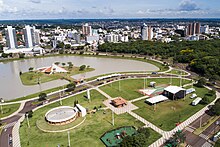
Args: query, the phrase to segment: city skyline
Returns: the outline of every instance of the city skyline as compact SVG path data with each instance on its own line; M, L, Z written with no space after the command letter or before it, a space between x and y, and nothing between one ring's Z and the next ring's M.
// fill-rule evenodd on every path
M220 1L212 0L208 1L202 0L167 0L169 1L157 0L153 1L147 0L139 0L138 2L133 0L119 1L114 0L110 1L96 0L64 0L60 1L56 0L26 0L22 1L8 0L0 0L0 20L28 19L77 19L81 18L84 19L91 18L89 19L108 18L219 18L220 11L219 8Z

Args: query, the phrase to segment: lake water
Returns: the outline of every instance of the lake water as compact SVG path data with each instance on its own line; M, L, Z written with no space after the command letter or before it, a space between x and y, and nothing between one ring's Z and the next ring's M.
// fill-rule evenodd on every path
M39 85L29 86L24 86L21 81L19 75L19 71L26 72L31 67L37 68L41 67L50 66L52 63L57 62L63 63L72 62L76 66L84 65L88 65L96 70L91 72L72 76L77 79L82 78L88 78L99 75L109 73L121 72L136 71L156 71L160 69L149 63L132 60L117 59L109 58L86 57L74 56L58 56L56 57L39 58L31 59L21 60L4 63L0 63L0 96L6 100L10 100L31 94L39 92L40 90L44 90L64 85L68 83L67 81L63 80L57 80L41 84L41 88Z

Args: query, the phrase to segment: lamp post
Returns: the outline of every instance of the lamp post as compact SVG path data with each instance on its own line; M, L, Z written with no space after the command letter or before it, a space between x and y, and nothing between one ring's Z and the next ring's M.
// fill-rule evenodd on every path
M1 110L2 115L3 114L3 110L2 103L4 103L4 102L3 98L0 98Z
M25 114L27 120L28 128L30 128L29 120L28 115L28 113Z
M112 110L112 124L114 127L114 112Z
M70 144L70 132L69 131L67 132L68 136L68 147L72 146Z
M119 79L119 91L121 91L121 84Z
M60 89L59 95L60 101L60 105L62 105L61 95L61 91Z

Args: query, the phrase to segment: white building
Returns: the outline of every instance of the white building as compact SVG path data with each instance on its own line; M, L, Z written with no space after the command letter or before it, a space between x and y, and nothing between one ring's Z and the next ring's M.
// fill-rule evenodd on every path
M7 46L9 49L13 49L17 48L17 44L16 31L13 27L12 29L12 26L7 26L6 30L5 28L6 36L6 40Z
M86 36L86 42L89 43L98 42L99 38L99 35L94 35L92 36Z
M26 48L30 48L36 46L40 44L40 37L39 35L40 31L35 29L35 27L31 27L28 25L27 24L23 30L24 32L24 36L25 44Z
M153 31L151 27L146 25L145 22L141 28L141 39L144 40L152 40L153 36Z
M200 27L200 32L203 33L209 34L210 30L209 32L209 25L205 25Z
M86 23L86 24L82 26L82 33L83 35L87 35L91 36L92 34L92 27L87 24L89 23Z

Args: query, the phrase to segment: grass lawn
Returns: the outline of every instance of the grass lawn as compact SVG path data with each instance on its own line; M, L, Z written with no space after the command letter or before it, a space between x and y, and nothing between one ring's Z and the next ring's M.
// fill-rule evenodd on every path
M19 109L20 105L21 104L13 104L9 105L3 105L2 107L3 111L3 115L0 111L0 118L2 118L10 115L15 112L15 111Z
M170 71L166 73L169 73L179 75L186 75L188 74L184 71L182 71L177 69L173 69Z
M120 96L126 99L126 100L130 100L135 99L139 97L140 97L144 96L138 92L139 89L143 89L144 87L144 79L130 79L126 80L121 80L120 83L121 87L121 91L119 91L119 81L114 82L111 84L106 85L99 88L102 90L112 97L114 98ZM166 84L170 83L170 79L164 78L148 78L146 81L147 84L148 82L148 86L151 81L155 81L156 82L156 86L158 86L161 84ZM179 85L180 81L180 79L174 79L173 77L172 81L173 85ZM191 82L192 81L187 80L183 80L183 84L187 84ZM147 85L146 86L147 88Z
M112 115L110 110L105 110L106 114L103 113L104 110L100 110L94 114L88 114L86 119L84 123L78 127L70 131L71 141L71 146L83 147L92 146L96 147L100 147L104 146L100 139L101 135L102 135L107 131L123 126L129 126L129 125L133 126L140 127L144 125L128 114L127 113L120 115L115 115L115 127L111 123ZM57 146L58 144L62 145L67 146L68 142L67 141L67 132L59 133L45 133L39 130L36 126L36 122L39 118L44 116L46 112L52 108L59 106L59 102L47 106L38 110L33 113L33 117L29 119L30 121L30 130L27 126L26 119L22 124L20 130L21 146L29 146L33 147L46 146L50 147ZM84 98L85 93L80 94L71 98L63 100L63 105L73 106L74 100L78 100L81 105L89 109L93 109L96 106L102 105L102 101L106 99L106 98L96 91L92 89L91 94L91 103L88 102L88 100ZM152 137L149 139L149 143L153 142L160 137L156 132L152 132Z
M197 104L199 105L195 106L190 105L193 100L193 99L188 98L191 96L189 94L185 99L181 99L177 101L168 101L160 103L156 105L156 111L154 111L154 106L147 104L143 100L135 102L134 101L134 105L138 106L140 108L134 111L136 113L147 120L151 122L162 129L166 131L172 130L175 127L176 123L185 121L188 118L204 107L206 105ZM208 90L204 88L200 88L194 87L196 89L196 93L199 97L203 97L207 92L208 94ZM213 100L214 100L215 96L211 96L213 97L208 97Z
M90 68L86 68L85 70L81 71L80 72L79 67L74 67L70 69L69 70L67 66L66 69L67 71L68 69L69 73L62 73L48 74L43 73L39 72L34 72L36 71L30 72L26 72L20 75L21 80L24 85L37 85L39 81L42 83L44 83L55 80L60 79L73 80L70 76L83 73L88 72L95 70L96 69Z

